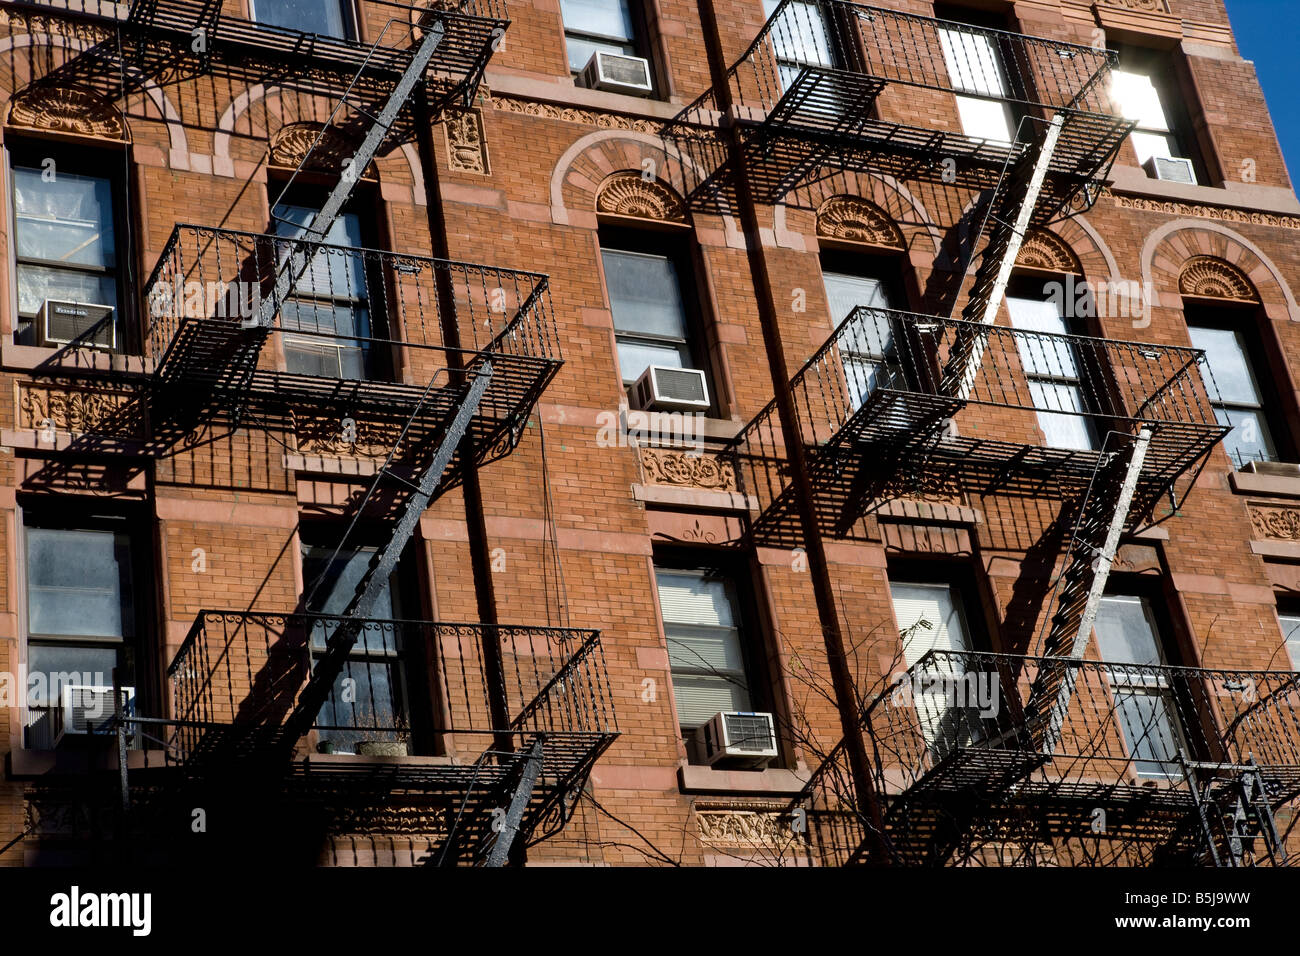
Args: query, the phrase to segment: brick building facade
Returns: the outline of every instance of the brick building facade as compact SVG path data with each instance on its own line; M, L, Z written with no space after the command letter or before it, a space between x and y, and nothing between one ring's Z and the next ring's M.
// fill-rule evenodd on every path
M134 688L136 723L127 741L132 790L167 790L188 716L239 724L209 698L235 651L307 611L338 615L406 489L359 504L393 448L434 447L450 417L421 412L416 399L435 371L510 352L532 382L455 466L406 547L377 619L483 623L510 630L507 678L532 670L531 692L572 692L537 661L564 661L598 629L601 731L618 731L532 824L529 863L586 865L844 862L817 844L843 813L852 858L881 819L904 862L1150 861L1179 840L1181 804L1142 809L1180 788L1175 751L1224 776L1235 713L1286 698L1300 575L1300 452L1297 203L1252 65L1240 56L1220 0L890 2L864 19L851 4L738 0L513 1L503 41L491 31L498 12L465 7L487 66L440 59L371 164L352 170L357 140L398 71L366 73L339 118L335 106L372 42L407 48L412 12L370 1L312 4L352 53L285 41L264 56L229 24L276 19L230 0L199 53L176 38L203 25L182 1L146 14L88 2L0 3L0 75L6 169L0 411L0 670L19 676L91 671ZM1046 652L1093 476L1128 460L1137 422L1155 421L1151 455L1097 612L1101 642L1140 656L1116 659L1093 639L1083 657L1139 670L1085 669L1073 700L1105 700L1087 745L1023 771L1034 779L1094 784L1116 773L1129 787L1081 797L1053 837L1025 836L1026 808L971 820L968 790L898 816L915 769L900 732L941 763L934 700L919 690L907 732L885 720L860 733L873 790L839 744L860 703L879 716L926 648L1029 658ZM453 674L477 667L494 631L397 630L346 651L361 701L330 699L290 757L295 782L333 773L353 788L387 768L460 767L461 776L375 796L370 813L332 816L305 852L322 863L404 865L435 858L483 749L526 747L495 721L493 693L466 706L493 735L449 737ZM931 327L966 308L1018 135L1066 105L1000 88L1045 80L1021 35L1044 39L1067 69L1099 56L1099 86L1137 126L1097 152L1101 170L1071 193L1023 236L992 336L979 338L984 370L967 402L933 406L924 448L864 429L843 461L817 456L878 389L925 392L909 366ZM53 677L45 698L6 704L0 865L78 860L118 826L116 736L67 734ZM214 292L200 286L198 313L178 305L191 278L227 286L264 255L276 273L293 241L342 175L357 182L327 241L396 252L312 261L245 379L208 381L194 369L224 360L220 343L182 363L168 316L213 319ZM948 134L898 159L861 129L816 131L787 159L779 133L740 142L728 117L770 132L779 112L744 71L767 55L781 96L817 72L871 75L867 62L889 62L873 104L852 84L823 88L825 111ZM649 364L703 369L708 407L642 436L627 388ZM720 710L772 713L776 754L762 768L709 760L694 731ZM59 343L46 326L45 300L104 302L113 341ZM578 73L596 49L645 58L652 88L643 96L585 87ZM837 345L832 374L824 346L855 305L917 314ZM295 689L325 652L326 629L307 620L293 645ZM494 337L535 308L537 352ZM795 377L789 413L810 441L789 435L773 388ZM947 86L889 72L946 64ZM1191 183L1156 177L1154 161L1180 159ZM397 398L377 387L340 399L348 381L401 383ZM470 804L486 815L508 806L509 786ZM853 701L826 663L838 640ZM205 823L211 840L230 833L216 801ZM204 690L184 697L205 639ZM1270 819L1285 829L1290 796L1276 793ZM872 27L897 23L890 45L872 48ZM1126 411L1095 406L1127 384ZM167 824L201 842L190 813ZM243 670L248 694L271 650ZM410 413L427 431L398 439ZM916 850L922 830L947 848ZM1103 807L1115 833L1090 829ZM1178 390L1178 412L1154 414Z

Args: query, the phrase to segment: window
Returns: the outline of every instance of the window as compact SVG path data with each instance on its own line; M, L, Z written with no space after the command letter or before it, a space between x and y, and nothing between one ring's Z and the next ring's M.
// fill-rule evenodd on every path
M1111 98L1119 114L1138 123L1129 137L1140 165L1152 157L1171 158L1191 158L1195 169L1200 165L1184 132L1189 126L1174 84L1169 56L1158 51L1122 47L1119 51L1120 68L1111 71Z
M1164 664L1159 628L1149 600L1143 596L1107 595L1102 598L1094 627L1102 660L1108 665L1107 674L1115 707L1114 712L1138 777L1167 777L1179 774L1178 753L1186 750L1178 718L1177 704L1168 677L1156 667Z
M693 341L694 315L687 305L695 305L694 298L683 293L692 275L686 253L667 249L649 237L602 232L602 260L614 323L621 377L625 385L635 382L649 365L656 365L680 368L703 368Z
M561 0L560 6L564 25L569 68L572 74L580 74L596 51L629 56L645 56L638 41L639 34L635 11L630 0Z
M373 335L369 307L369 289L365 258L360 253L348 254L324 249L314 256L310 266L294 286L292 297L281 305L280 316L286 365L288 372L328 378L353 379L376 379L386 377L369 342ZM275 235L301 238L317 211L314 207L284 204L275 207ZM325 238L329 244L358 248L364 246L361 217L356 213L344 212L337 218ZM287 244L279 255L286 258L293 252Z
M957 108L963 131L968 136L1001 144L1010 144L1015 137L1016 123L1014 111L1006 100L1011 91L997 46L989 35L955 27L942 27L938 31L946 69L954 89L975 95L957 95Z
M410 742L409 694L405 681L401 628L380 625L362 630L330 696L317 717L319 739L326 750L342 753L355 753L358 742ZM303 577L310 612L331 615L341 613L349 604L377 549L373 547L343 547L335 557L335 545L314 542L328 538L308 531L302 547ZM400 620L400 572L395 572L371 616L378 621ZM311 641L313 659L323 656L333 623L319 622L312 628Z
M834 68L837 64L835 45L822 8L814 2L792 2L787 4L781 16L773 25L769 34L779 78L783 91L791 86L805 67ZM764 0L764 13L770 20L779 4L779 0Z
M65 157L48 149L37 151L29 147L11 150L11 161L18 310L21 321L31 321L48 298L111 307L121 332L119 270L123 259L116 220L117 186L115 179L91 173L105 168L107 155L98 160L87 160L86 151Z
M904 380L903 368L897 354L894 337L895 317L887 313L865 315L851 327L842 338L840 344L840 359L844 374L850 408L856 410L877 387L898 387ZM883 282L875 278L823 269L823 280L833 322L837 326L859 306L875 309L892 310L894 306Z
M353 16L349 0L249 0L253 20L263 25L290 29L302 32L309 32L341 39L352 39L355 35Z
M1293 609L1286 610L1279 608L1278 616L1290 664L1292 670L1300 670L1300 611Z
M1189 324L1188 330L1193 346L1205 351L1207 364L1218 391L1218 400L1214 401L1215 414L1220 424L1233 429L1224 440L1224 447L1232 461L1239 466L1253 460L1276 460L1277 451L1260 383L1256 375L1246 334L1242 329L1215 324Z
M754 688L748 674L743 619L735 581L721 572L699 569L656 568L656 579L679 723L684 733L694 731L722 711L752 711L754 707Z
M26 525L27 655L28 686L33 691L27 715L27 746L40 749L53 748L59 731L63 686L113 687L115 668L120 686L134 687L134 654L137 629L132 539L122 522L105 521L84 527L68 527L29 519Z
M1082 450L1096 449L1096 438L1091 421L1085 416L1089 409L1083 385L1083 371L1077 349L1069 340L1050 339L1045 335L1016 336L1017 348L1033 404L1038 409L1037 418L1049 447ZM1012 326L1027 333L1068 334L1069 329L1056 304L1050 301L1008 295L1006 299Z
M970 651L972 646L961 593L949 583L920 583L890 580L890 590L906 668L912 669L931 651ZM930 690L914 694L913 701L922 732L928 744L943 747L960 746L970 741L978 725L966 708L953 705L940 679ZM959 658L946 657L935 660L926 670L927 677L946 679L954 683L966 672L963 663Z

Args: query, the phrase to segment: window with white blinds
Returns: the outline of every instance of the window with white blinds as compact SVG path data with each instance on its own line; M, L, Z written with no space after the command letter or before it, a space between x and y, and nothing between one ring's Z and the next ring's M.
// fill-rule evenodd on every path
M684 731L698 728L721 711L746 711L752 708L745 666L739 612L733 582L711 572L700 570L656 569L656 578L679 722Z
M968 136L1000 143L1010 143L1014 135L1015 125L1010 105L1004 100L1010 92L999 53L992 39L986 34L969 32L956 28L940 28L939 36L946 67L953 89L980 95L974 96L957 95L957 107L963 130Z
M1083 450L1095 449L1095 443L1090 422L1080 414L1087 411L1081 380L1081 372L1076 349L1068 340L1052 339L1042 336L1017 336L1017 347L1033 404L1038 408L1037 417L1049 447ZM1054 302L1007 295L1007 306L1013 327L1028 332L1067 334L1069 329Z
M896 621L902 638L905 665L911 670L929 651L968 651L971 647L959 596L949 584L891 582L890 586ZM921 730L928 744L934 746L940 739L946 745L956 745L968 741L975 722L964 718L960 708L950 706L949 697L940 686L931 692L914 693L913 700ZM965 671L958 660L936 660L926 671L926 677L959 678Z
M892 319L886 312L862 316L841 340L840 357L845 377L850 408L856 410L876 387L890 387L901 378L901 367L898 362L893 341ZM878 279L836 272L823 272L823 281L833 321L837 327L859 306L885 310L894 308L883 285Z

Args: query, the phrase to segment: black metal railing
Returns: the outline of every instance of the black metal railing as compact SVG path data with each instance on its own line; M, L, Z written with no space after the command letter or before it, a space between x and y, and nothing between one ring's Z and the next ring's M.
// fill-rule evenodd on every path
M314 727L321 750L348 753L367 743L412 754L440 754L459 749L455 737L467 735L463 750L475 756L491 743L484 735L542 733L551 736L610 736L617 732L611 690L598 631L506 625L495 626L377 619L362 621L357 641ZM327 615L205 611L199 615L168 670L174 699L169 719L177 724L171 751L181 761L201 747L212 726L239 730L274 729L290 712L315 660L325 653L325 640L344 620ZM509 724L497 727L492 718L494 698L504 702Z

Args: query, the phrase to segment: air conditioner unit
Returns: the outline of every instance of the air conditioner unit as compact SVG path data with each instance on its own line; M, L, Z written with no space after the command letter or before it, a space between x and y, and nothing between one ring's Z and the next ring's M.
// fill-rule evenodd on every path
M65 345L77 340L82 345L108 349L116 349L116 326L113 306L81 303L48 299L42 304L35 321L38 344L45 346Z
M645 370L632 388L631 400L639 410L707 410L710 404L705 374L702 370L651 365Z
M1178 157L1166 157L1152 156L1142 165L1149 177L1157 179L1193 185L1197 183L1193 165L1190 159Z
M773 716L769 713L755 712L720 712L697 730L697 741L707 762L711 766L722 762L750 769L762 768L777 756L777 750Z
M113 722L115 715L112 687L66 684L62 687L60 712L61 716L56 742L67 736L83 737L116 734L116 727ZM120 687L119 691L122 703L121 709L123 716L132 716L134 712L135 687ZM134 727L127 725L128 736L133 735Z
M649 63L645 58L596 50L580 74L582 86L592 89L641 96L650 96L653 92Z

